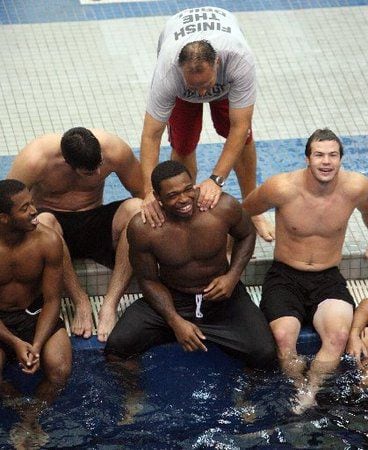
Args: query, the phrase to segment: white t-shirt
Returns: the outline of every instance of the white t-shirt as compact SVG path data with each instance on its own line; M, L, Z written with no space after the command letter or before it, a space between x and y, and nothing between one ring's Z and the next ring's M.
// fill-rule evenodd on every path
M243 108L254 104L256 96L255 66L253 57L234 15L223 9L215 7L201 7L183 10L170 18L160 36L158 46L158 57L152 81L147 107L147 112L158 121L167 122L170 116L177 97L189 102L202 103L228 97L231 108ZM182 72L178 64L178 57L181 50L187 43L205 39L210 42L220 59L217 72L217 81L211 92L202 97L198 95L196 91L191 91L186 87Z

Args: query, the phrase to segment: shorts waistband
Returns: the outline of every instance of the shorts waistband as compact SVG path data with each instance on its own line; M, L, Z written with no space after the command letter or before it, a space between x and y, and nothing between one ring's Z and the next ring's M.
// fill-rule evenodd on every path
M291 266L287 264L277 260L273 260L272 266L275 267L285 268L286 269L297 274L301 274L305 275L310 274L314 275L316 274L320 274L329 273L327 272L338 270L338 266L333 266L329 268L319 271L315 271L301 270L294 268Z

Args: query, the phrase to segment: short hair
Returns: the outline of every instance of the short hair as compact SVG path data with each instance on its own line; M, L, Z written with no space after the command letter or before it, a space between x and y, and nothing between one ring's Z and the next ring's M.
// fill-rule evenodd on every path
M313 142L329 141L333 141L338 142L339 146L340 157L341 159L344 153L343 149L343 145L341 141L337 135L329 129L328 128L324 128L322 129L318 129L312 133L312 134L308 139L305 149L305 157L309 157L311 153L311 146Z
M191 42L185 45L180 52L178 59L179 67L183 67L186 63L190 63L193 67L193 71L199 71L203 62L209 63L212 67L215 63L217 54L215 50L212 45L208 41L204 40L197 41Z
M192 177L189 171L184 164L177 161L172 160L168 160L158 164L153 171L151 175L151 180L154 191L158 194L160 193L161 183L163 181L181 174L182 173L186 172L192 181Z
M22 182L18 180L12 179L0 180L0 213L10 214L12 208L14 204L12 197L26 189L26 185Z
M100 143L90 130L82 127L75 127L65 132L61 140L61 152L66 162L74 169L85 169L89 171L95 171L102 162L101 148Z

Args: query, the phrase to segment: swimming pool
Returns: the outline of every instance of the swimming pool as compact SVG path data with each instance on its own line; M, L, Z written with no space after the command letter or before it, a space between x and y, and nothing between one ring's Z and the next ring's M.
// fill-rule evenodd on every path
M317 396L318 406L300 416L291 414L293 388L280 372L244 371L238 362L225 355L216 346L211 346L207 354L199 353L185 354L177 344L154 348L142 357L140 375L136 399L137 411L134 422L122 425L127 391L121 376L114 366L106 363L101 350L75 350L73 372L68 386L51 407L44 411L40 419L41 428L48 434L48 443L42 448L117 449L206 449L280 448L361 449L368 448L368 391L358 387L356 371L348 361L344 361L341 368ZM16 414L9 409L1 406L0 448L10 450L9 433L18 419Z

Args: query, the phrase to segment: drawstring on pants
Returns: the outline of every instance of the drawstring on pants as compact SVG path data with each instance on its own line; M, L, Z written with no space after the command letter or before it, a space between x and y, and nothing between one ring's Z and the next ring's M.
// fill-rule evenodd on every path
M203 318L203 315L201 311L201 307L203 296L202 294L196 294L196 318Z

